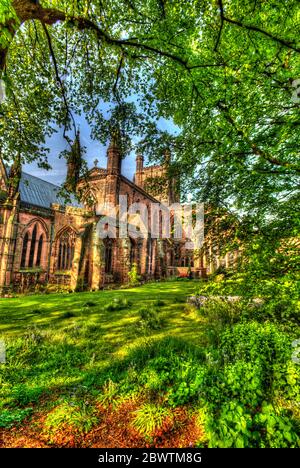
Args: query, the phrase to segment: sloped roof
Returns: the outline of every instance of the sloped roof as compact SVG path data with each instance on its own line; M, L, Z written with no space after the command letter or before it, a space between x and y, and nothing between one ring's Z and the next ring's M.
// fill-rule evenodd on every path
M21 201L26 203L45 208L51 208L51 204L56 203L64 206L67 204L72 206L79 207L80 205L76 199L71 196L71 202L67 202L64 198L58 195L58 193L61 187L41 179L28 173L22 172L19 187Z

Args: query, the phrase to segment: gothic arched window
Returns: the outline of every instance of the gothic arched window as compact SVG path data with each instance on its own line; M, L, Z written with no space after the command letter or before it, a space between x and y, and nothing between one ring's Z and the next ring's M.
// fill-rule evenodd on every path
M136 244L130 237L130 265L132 266L136 261Z
M130 266L132 267L133 264L136 264L139 271L140 271L140 266L142 254L143 244L144 243L140 240L135 240L131 238L130 239Z
M130 238L130 265L132 266L133 263L135 263L139 266L141 258L141 254L143 246L143 244L142 242L137 240L132 240L134 239Z
M108 241L105 246L105 273L110 274L112 273L112 269L113 251L113 246L111 242L109 241Z
M26 232L23 238L20 267L23 268L29 267L27 268L40 267L43 263L42 258L42 254L44 246L44 240L48 238L44 226L39 220L35 220L29 224L26 229Z
M43 234L41 234L39 238L38 245L37 255L36 262L36 266L38 266L39 267L41 262L41 258L43 246Z
M58 252L57 265L57 270L70 270L71 268L74 255L75 244L76 236L75 232L71 229L65 229L58 238L57 243Z
M22 250L21 263L21 267L25 267L26 263L27 250L28 246L29 238L28 232L27 232L24 237L23 242Z
M35 225L33 230L32 233L31 244L30 248L29 261L28 265L29 267L33 267L34 257L36 241L37 231L37 225Z
M170 266L175 266L175 255L174 250L172 247L169 251L169 258Z
M89 189L84 193L83 198L83 202L85 206L85 208L90 210L94 209L94 208L96 204L96 196L93 190Z

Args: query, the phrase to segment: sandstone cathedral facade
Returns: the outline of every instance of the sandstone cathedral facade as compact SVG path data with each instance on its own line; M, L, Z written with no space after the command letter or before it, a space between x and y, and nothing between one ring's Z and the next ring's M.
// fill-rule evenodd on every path
M20 162L14 163L9 170L0 160L0 290L5 292L9 287L20 292L38 284L57 284L73 290L98 290L111 283L121 284L128 282L128 275L133 265L137 265L139 276L145 280L176 275L180 269L188 269L195 277L203 275L207 272L202 258L195 260L193 252L186 250L184 240L152 238L150 234L143 238L133 238L129 235L124 238L100 238L97 234L97 224L100 216L94 207L108 203L117 208L120 195L126 197L128 204L141 203L151 210L150 205L154 203L162 203L168 205L179 202L180 194L175 180L167 176L170 154L166 152L164 164L160 165L145 167L143 156L138 155L136 159L136 170L133 182L122 175L122 156L116 141L113 137L107 151L107 168L98 168L97 164L83 177L78 177L73 157L69 158L67 179L71 185L75 183L74 189L79 197L68 202L60 193L60 187L22 171ZM121 228L116 224L116 232Z

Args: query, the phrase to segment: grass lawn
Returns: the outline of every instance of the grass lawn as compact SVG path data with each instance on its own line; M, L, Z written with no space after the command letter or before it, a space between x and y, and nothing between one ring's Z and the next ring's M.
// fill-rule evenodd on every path
M110 418L123 422L125 429L128 425L128 420L132 419L141 403L152 400L147 391L138 393L135 371L135 362L144 357L144 362L137 365L141 374L147 367L148 353L152 354L154 348L160 349L170 340L174 339L179 347L190 346L201 347L201 319L195 310L186 310L186 298L200 286L198 281L175 281L162 283L150 283L137 288L89 293L38 295L0 299L0 338L5 339L7 350L7 363L0 365L1 384L0 431L2 426L2 444L9 446L43 446L47 444L93 446L98 444L109 446L124 445L134 446L147 445L146 429L139 431L133 427L129 438L113 427L110 434L94 432L105 419L109 428ZM122 373L126 373L127 385L117 391L115 382ZM195 422L186 414L188 410L180 410L177 417L188 425ZM184 444L186 435L180 429L173 436ZM196 437L200 434L200 430L193 428ZM147 388L147 371L143 379ZM120 408L116 411L115 404L116 400ZM10 427L15 427L13 437Z
M210 285L199 281L171 281L144 285L137 288L89 293L38 295L0 299L0 336L6 343L6 362L0 365L0 445L7 447L192 447L300 447L300 420L299 365L291 359L292 343L298 335L289 323L270 317L268 304L258 307L244 300L233 303L220 299L211 299L200 310L186 303L187 296L200 291L207 295Z
M187 316L183 312L187 296L193 294L199 287L199 281L176 281L161 283L150 283L136 288L117 290L108 290L97 292L87 292L72 294L59 294L22 296L10 299L0 298L0 331L3 339L15 336L20 336L30 328L35 327L55 334L60 333L64 334L68 332L64 327L75 326L84 326L95 325L101 329L101 338L113 343L115 351L127 353L129 345L136 345L139 339L136 333L136 326L139 319L138 310L142 307L150 307L156 300L165 303L159 306L161 316L166 320L166 326L155 334L158 338L170 334L191 339L195 338L195 330L192 318ZM123 298L129 302L128 307L123 307L118 310L105 310L105 306Z

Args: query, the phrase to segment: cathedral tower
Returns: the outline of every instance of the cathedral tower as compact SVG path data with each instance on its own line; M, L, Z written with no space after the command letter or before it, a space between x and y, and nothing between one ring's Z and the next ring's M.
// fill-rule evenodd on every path
M143 179L144 161L144 157L140 154L138 154L136 158L136 172L134 178L135 183L139 186L142 187L143 187Z

